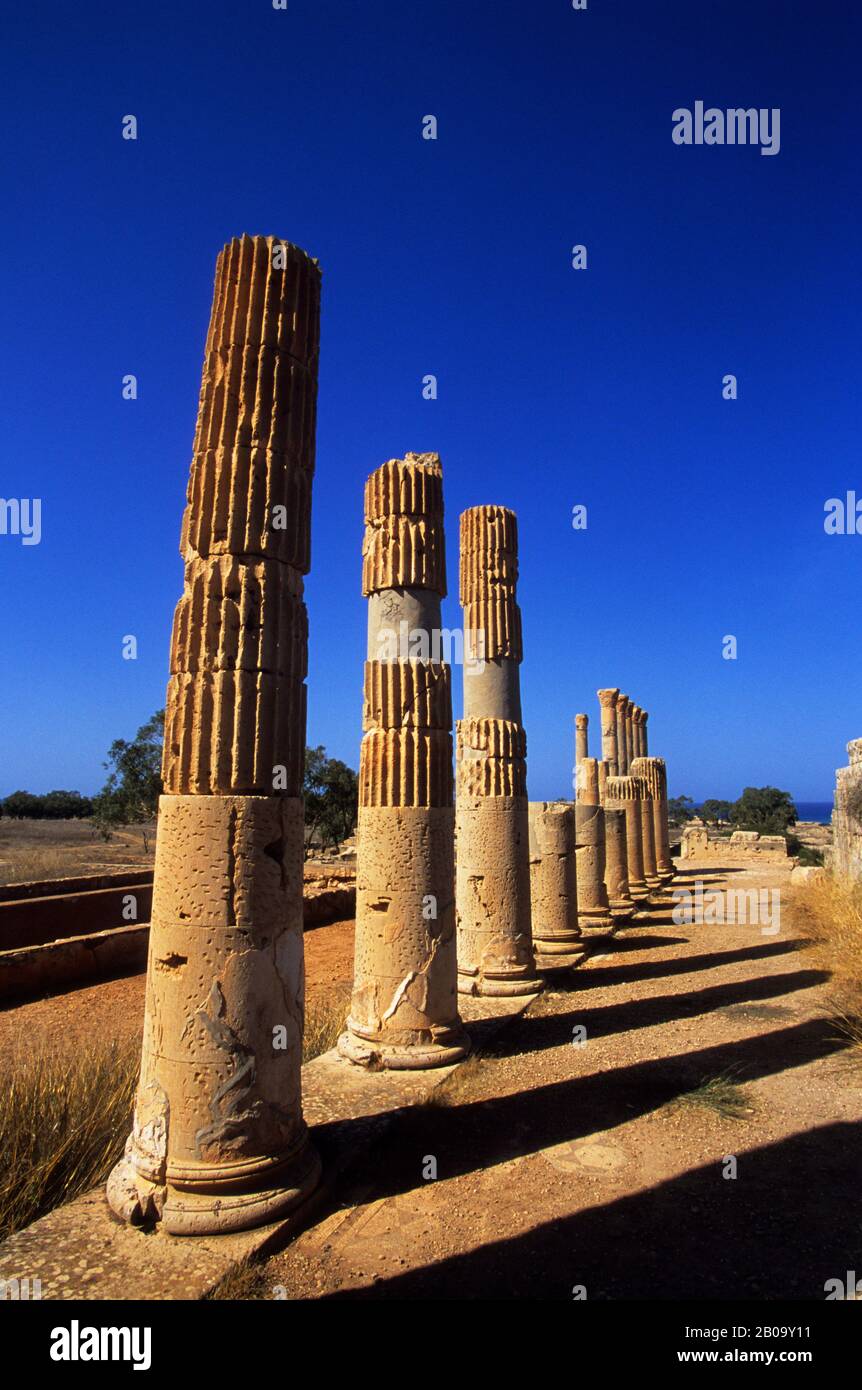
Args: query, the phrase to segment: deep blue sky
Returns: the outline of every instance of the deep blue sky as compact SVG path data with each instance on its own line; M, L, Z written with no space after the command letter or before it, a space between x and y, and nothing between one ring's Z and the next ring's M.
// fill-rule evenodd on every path
M216 252L239 232L282 235L321 259L324 297L310 608L309 739L357 766L365 612L359 585L363 479L382 461L411 449L442 454L448 518L450 593L443 616L457 626L457 515L470 504L504 503L519 513L525 650L522 675L531 797L569 795L574 713L586 708L598 734L597 686L618 685L651 711L651 751L668 757L672 793L736 797L745 784L775 783L801 798L827 799L847 740L862 733L859 576L862 536L826 537L824 500L862 486L859 458L859 314L858 7L847 0L593 1L580 13L566 0L291 0L285 13L266 0L74 5L46 0L3 11L4 205L0 234L5 329L0 344L4 408L0 496L43 498L42 544L0 536L4 655L0 685L0 789L98 788L107 744L134 731L164 701L170 621L183 579L178 544ZM673 145L671 111L701 99L716 107L781 107L781 151ZM589 270L570 268L572 244L588 245ZM139 400L121 400L121 377L138 374ZM739 400L722 401L723 374L739 376ZM572 531L573 504L589 506L588 531ZM421 399L424 374L439 375L439 400ZM139 117L138 142L120 138L125 114ZM139 660L121 660L121 638L137 635ZM438 141L421 139L421 117L438 117ZM738 661L722 660L722 636L738 637Z

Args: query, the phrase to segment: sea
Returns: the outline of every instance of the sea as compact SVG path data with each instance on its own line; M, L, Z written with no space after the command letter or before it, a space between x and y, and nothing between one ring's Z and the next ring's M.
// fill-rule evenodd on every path
M831 823L833 802L820 802L795 800L798 820L826 824Z

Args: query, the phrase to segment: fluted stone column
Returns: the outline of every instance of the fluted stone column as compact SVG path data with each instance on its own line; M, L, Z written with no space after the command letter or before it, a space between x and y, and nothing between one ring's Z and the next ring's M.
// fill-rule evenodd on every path
M600 689L597 693L600 704L601 718L602 759L607 765L607 775L618 775L618 756L616 707L619 691L615 688Z
M662 883L668 882L676 876L670 853L667 801L667 778L665 761L659 758L644 757L636 761L635 774L642 778L648 792L653 824L653 838L655 854L655 869L658 880Z
M584 759L589 756L588 737L588 717L584 712L575 715L575 757L576 767Z
M586 758L579 766L578 798L575 805L578 912L578 922L582 934L605 932L614 925L605 882L605 830L604 811L599 802L597 759Z
M616 704L617 741L618 755L617 761L618 775L626 775L628 771L629 758L627 713L629 705L629 700L626 694L618 693Z
M575 806L570 803L530 803L529 814L532 931L537 967L544 971L569 968L582 960L585 954L578 924Z
M655 828L655 810L653 792L655 781L653 771L649 766L649 761L638 757L632 760L631 775L639 781L641 790L641 839L645 882L651 890L661 889L662 881L658 873Z
M173 1234L210 1234L237 1230L276 1219L303 1200L319 1180L319 1164L303 1123L300 1089L304 993L303 950L303 774L307 629L302 577L308 570L317 381L320 276L317 264L297 248L270 238L243 237L229 243L218 257L193 457L181 539L186 579L173 627L148 965L142 1061L131 1138L108 1183L108 1202L120 1217L135 1224L156 1221Z
M649 897L649 889L645 879L642 843L642 816L641 805L643 798L642 784L637 778L630 776L608 778L607 786L606 805L609 809L625 811L626 821L626 839L629 895L636 901L641 901Z
M463 512L460 528L460 595L464 613L464 717L457 725L457 836L456 889L458 988L462 993L490 996L532 994L543 987L535 965L531 928L529 815L526 785L526 736L521 723L520 664L522 657L521 617L516 598L518 570L516 514L499 506L479 506Z
M454 828L450 667L442 660L440 602L445 590L442 470L437 454L411 454L380 466L366 481L363 592L368 599L368 634L362 743L360 757L354 990L345 1034L339 1040L340 1053L355 1063L399 1069L427 1068L458 1060L469 1050L457 1008L454 885Z

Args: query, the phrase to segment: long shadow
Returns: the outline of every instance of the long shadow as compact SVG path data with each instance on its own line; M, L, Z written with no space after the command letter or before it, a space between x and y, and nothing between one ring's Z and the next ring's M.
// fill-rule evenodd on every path
M584 1286L588 1300L661 1299L824 1300L827 1279L845 1280L847 1270L859 1269L858 1222L847 1218L855 1197L862 1158L862 1127L857 1123L833 1123L739 1156L737 1178L723 1179L721 1162L717 1160L641 1192L537 1225L523 1234L496 1241L407 1273L377 1280L372 1287L327 1296L336 1299L572 1299L574 1286Z
M743 1082L778 1073L839 1052L850 1044L834 1035L830 1021L818 1019L671 1057L640 1062L612 1070L547 1083L525 1091L451 1105L413 1106L401 1112L386 1140L361 1165L380 1197L408 1191L417 1185L423 1154L437 1155L441 1177L450 1177L488 1168L542 1148L605 1131L657 1109L711 1077L731 1071ZM360 1128L362 1121L329 1122L313 1128L324 1158L335 1142L340 1148L351 1142L352 1127ZM525 1047L535 1019L527 1018L519 1025Z
M813 970L791 972L720 984L672 995L654 996L591 1008L586 1000L578 1007L566 1012L529 1016L529 1029L520 1036L502 1034L500 1055L515 1056L561 1046L571 1042L573 1025L584 1026L587 1042L616 1034L678 1021L708 1014L733 1005L768 1000L822 984L830 978L828 972Z
M721 952L686 957L681 959L649 961L621 965L601 964L587 970L579 970L551 986L555 992L575 993L647 979L686 974L749 960L753 961L794 953L797 948L795 943L782 941Z

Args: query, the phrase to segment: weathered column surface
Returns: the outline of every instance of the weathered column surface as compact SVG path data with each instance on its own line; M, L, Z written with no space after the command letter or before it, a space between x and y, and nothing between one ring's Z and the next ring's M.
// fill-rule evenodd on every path
M669 882L676 873L670 853L670 847L667 796L667 773L664 758L644 757L638 761L637 775L642 777L648 788L653 818L656 872L661 882Z
M642 740L643 712L639 706L635 705L631 709L632 729L632 741L633 757L638 758L642 756Z
M653 795L655 779L646 759L633 758L631 765L631 775L640 783L641 799L640 805L641 819L641 841L643 858L644 878L650 890L660 889L662 882L657 870L656 842L654 824L655 817Z
M620 776L607 779L606 808L625 811L626 821L626 840L629 896L639 902L649 896L649 890L644 875L641 804L643 796L642 786L637 778L630 776Z
M618 775L617 715L616 708L619 691L614 687L596 691L600 704L601 720L602 759L607 765L607 775Z
M440 601L445 592L442 471L437 454L409 454L380 466L366 481L362 592L369 600L362 745L360 755L354 991L345 1035L339 1041L339 1051L353 1062L399 1069L426 1068L459 1060L469 1048L457 1011L454 885L454 828L450 667L442 660Z
M849 766L837 770L833 817L833 848L830 866L837 875L862 880L862 738L847 743Z
M458 989L463 993L493 996L531 994L543 988L535 966L531 926L529 819L526 784L526 737L521 721L519 666L522 659L521 617L516 597L518 571L517 522L514 512L499 506L479 506L463 512L460 527L460 595L464 617L464 717L457 725L457 831L456 890Z
M605 881L611 913L615 919L629 919L636 913L636 903L629 893L628 878L627 833L625 812L607 805L607 790L603 804L605 831Z
M300 1088L304 993L302 917L304 828L301 790L305 733L306 618L302 580L309 567L310 508L316 411L320 276L317 264L297 248L270 238L241 237L219 254L181 546L186 583L174 617L151 924L141 1072L131 1138L108 1183L108 1199L116 1214L135 1224L157 1220L172 1234L205 1234L236 1230L273 1220L301 1201L318 1182L319 1165L302 1118Z
M589 756L588 735L588 716L584 712L575 715L575 758L576 768L581 761Z
M627 717L629 702L627 694L619 693L617 697L616 706L617 743L618 751L618 775L626 775L628 771L629 760L628 731Z
M647 723L648 725L649 713L645 710L641 710L640 750L640 756L645 757L649 756Z
M575 806L570 803L531 802L529 808L529 833L533 945L538 969L545 970L570 968L584 958L585 951L578 925Z
M599 802L598 760L587 758L579 766L578 797L575 807L578 910L579 928L583 934L602 933L613 925L605 879L605 830L604 811Z

